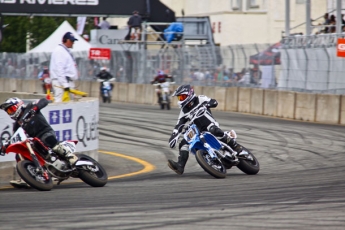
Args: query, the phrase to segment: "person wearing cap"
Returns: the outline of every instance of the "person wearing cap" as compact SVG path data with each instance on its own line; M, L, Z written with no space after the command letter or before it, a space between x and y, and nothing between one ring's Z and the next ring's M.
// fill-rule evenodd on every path
M75 41L78 41L70 31L64 34L62 40L62 44L59 44L54 50L51 55L50 65L49 70L50 68L50 75L52 82L54 93L55 102L61 102L65 91L69 92L70 89L74 88L74 81L78 79L78 72L76 63L74 58L70 50L72 48Z

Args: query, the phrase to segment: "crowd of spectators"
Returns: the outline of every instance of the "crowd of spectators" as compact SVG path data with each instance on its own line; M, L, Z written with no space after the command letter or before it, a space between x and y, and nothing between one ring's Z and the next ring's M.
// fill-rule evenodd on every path
M316 34L325 33L335 33L336 31L336 25L337 21L336 20L336 16L333 14L329 15L329 13L325 13L323 17L324 20L323 23L319 23L317 27L318 28L318 32L317 30ZM341 21L342 27L341 25L342 31L343 32L345 32L345 25L344 14L342 14L341 17Z

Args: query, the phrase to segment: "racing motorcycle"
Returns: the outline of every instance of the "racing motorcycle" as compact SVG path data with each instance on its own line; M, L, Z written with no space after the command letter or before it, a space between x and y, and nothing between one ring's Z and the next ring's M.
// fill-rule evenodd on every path
M104 103L109 102L107 103L111 103L111 99L112 95L111 94L112 90L112 86L111 82L115 81L115 78L110 78L112 79L106 79L108 80L102 79L97 79L98 82L101 82L102 86L101 87L101 94L103 102Z
M181 134L183 134L183 138L189 143L189 151L194 154L198 163L207 173L216 178L225 178L228 169L230 169L234 166L236 166L243 172L250 175L253 175L258 173L260 169L259 163L255 156L246 148L242 146L243 150L239 153L235 151L227 144L217 139L214 135L207 131L200 132L196 125L192 122L197 118L202 117L206 113L207 109L203 104L191 111L192 117L188 125L185 124L179 127L179 133L175 138L176 142ZM237 133L233 130L225 133L232 138L237 138Z
M171 82L167 81L162 83L156 83L152 85L157 86L156 93L160 92L158 100L159 106L163 111L166 106L167 110L170 110L170 102L171 104L170 96L171 92L170 91L170 85L175 84L175 82Z
M95 160L89 156L82 154L78 154L78 161L73 166L65 159L56 153L50 148L44 145L40 139L36 137L32 138L28 136L21 126L11 137L6 144L7 146L5 153L1 152L1 155L12 153L19 154L20 160L17 164L16 168L19 175L27 184L36 189L42 191L50 191L53 187L53 178L58 181L58 185L63 181L71 177L74 178L79 178L88 185L95 187L103 187L107 182L108 178L107 173L103 167ZM78 141L64 141L63 143L70 151L75 152ZM22 118L22 122L29 122L33 115L29 119L30 113L26 113Z

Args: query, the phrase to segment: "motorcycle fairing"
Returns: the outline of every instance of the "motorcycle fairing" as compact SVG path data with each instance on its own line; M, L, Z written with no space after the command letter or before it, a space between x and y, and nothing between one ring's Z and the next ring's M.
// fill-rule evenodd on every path
M215 136L208 132L204 132L203 135L203 136L205 140L213 149L220 150L220 149L222 146L218 140Z
M195 124L192 124L191 126L184 135L185 140L189 143L189 151L196 155L196 153L197 150L204 150L208 152L212 158L216 158L217 157L213 150L211 145L206 141L206 143L202 142L200 138L200 134ZM212 135L212 136L214 135L210 134L208 135ZM218 144L220 145L219 141Z
M11 144L7 147L6 152L7 153L15 153L19 154L23 156L23 158L27 159L31 161L33 161L33 160L29 151L27 148L25 141L21 142L17 142L13 144ZM45 163L44 159L38 154L36 154L36 156L38 160L40 165L43 166Z

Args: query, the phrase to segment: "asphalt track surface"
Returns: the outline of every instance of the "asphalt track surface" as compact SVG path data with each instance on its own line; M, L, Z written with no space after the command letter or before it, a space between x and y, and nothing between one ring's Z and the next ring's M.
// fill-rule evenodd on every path
M0 189L0 229L158 229L325 229L345 229L345 167L344 154L345 126L340 126L309 123L234 113L213 111L214 115L224 130L235 129L238 135L238 142L250 149L260 161L261 171L255 176L246 175L236 168L232 168L225 179L216 179L208 175L197 163L191 154L184 174L180 176L171 171L167 164L167 158L177 159L177 149L169 149L167 141L178 116L179 109L159 110L157 106L135 105L114 103L100 106L100 117L99 130L101 151L99 161L106 169L111 179L105 187L93 188L81 182L63 183L48 192L40 192L33 189Z

